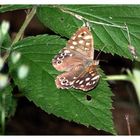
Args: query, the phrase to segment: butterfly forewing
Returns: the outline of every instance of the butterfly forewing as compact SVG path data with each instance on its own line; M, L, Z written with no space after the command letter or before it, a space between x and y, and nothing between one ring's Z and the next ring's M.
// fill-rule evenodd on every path
M80 64L85 65L89 62L89 59L88 59L80 53L73 50L69 50L65 47L58 55L56 55L52 61L52 64L55 68L56 69L59 71L68 71L72 69L74 67L75 67ZM91 59L90 61L92 61Z
M94 57L93 54L94 54L93 50L94 52L93 45L93 37L91 33L92 32L90 32L88 27L83 27L79 29L78 30L71 38L68 42L67 44L67 48L72 49L70 50L74 50L82 54L88 58L91 59L95 58Z

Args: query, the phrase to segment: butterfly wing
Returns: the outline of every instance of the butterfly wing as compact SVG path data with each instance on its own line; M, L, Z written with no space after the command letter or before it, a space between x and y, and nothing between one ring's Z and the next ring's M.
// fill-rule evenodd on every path
M77 78L79 75L80 72L81 74L84 69L84 66L80 65L77 65L77 66L73 68L69 71L57 76L55 82L55 83L58 89L59 88L63 89L67 89L71 87L72 87L72 86L74 82Z
M87 57L85 58L92 59L94 58L93 53L94 55L94 50L93 46L94 42L93 41L93 37L89 29L89 27L86 27L84 26L79 29L77 31L71 38L67 43L67 48L68 48L75 51L80 53L84 56L85 56Z
M96 68L98 64L98 61L94 61L93 59L94 57L93 38L93 37L88 27L81 27L81 28L77 30L77 31L71 38L67 43L66 47L65 47L60 51L58 55L56 55L52 61L52 64L56 70L61 71L66 71L66 72L60 75L58 75L55 81L57 88L66 89L70 88L71 87L85 91L87 91L93 89L97 84L99 80L99 75Z
M69 71L71 68L76 66L82 63L84 65L86 65L87 61L89 61L93 60L94 49L93 48L93 37L88 28L89 27L81 27L81 28L77 30L77 31L71 38L67 43L66 47L63 48L58 55L56 55L52 61L52 64L56 70L61 71Z
M93 64L93 65L90 66L85 69L86 68L82 65L79 65L75 67L71 70L68 72L66 72L58 76L57 77L55 81L57 88L66 89L73 87L73 88L78 89L85 91L91 90L91 89L95 88L98 83L100 76L97 72L97 66Z
M78 52L76 52L73 50L69 50L65 48L57 55L56 55L52 61L52 64L55 69L59 71L68 71L72 69L74 67L80 64L86 64L87 61L90 61L88 59Z
M94 64L90 66L85 69L74 82L72 86L73 88L78 89L85 91L88 91L96 87L98 83L100 76L97 71L97 65L94 65Z

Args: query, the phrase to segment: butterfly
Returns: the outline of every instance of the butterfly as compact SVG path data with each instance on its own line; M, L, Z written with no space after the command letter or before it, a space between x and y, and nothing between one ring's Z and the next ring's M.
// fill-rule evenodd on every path
M52 64L55 69L59 71L65 71L62 74L57 76L55 82L57 88L66 89L72 88L77 89L83 90L84 91L88 91L96 87L100 78L100 75L98 74L97 67L99 63L99 60L94 60L94 43L92 34L90 31L90 30L89 26L85 25L84 25L78 29L72 36L68 41L66 45L52 60Z

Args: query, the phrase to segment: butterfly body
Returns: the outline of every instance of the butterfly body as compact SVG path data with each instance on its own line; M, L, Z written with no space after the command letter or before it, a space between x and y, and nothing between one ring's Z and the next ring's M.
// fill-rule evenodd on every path
M99 61L97 60L93 60L94 58L93 38L93 37L88 27L83 26L75 33L67 43L65 47L56 55L52 61L52 64L56 70L61 71L66 71L62 74L57 76L55 81L57 88L66 89L73 87L71 88L79 89L85 91L87 91L93 89L97 84L100 76L99 75L97 71L97 66L99 63Z

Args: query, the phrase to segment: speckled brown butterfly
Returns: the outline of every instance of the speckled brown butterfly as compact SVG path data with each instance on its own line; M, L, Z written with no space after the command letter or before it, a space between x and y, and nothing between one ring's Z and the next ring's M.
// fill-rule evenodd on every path
M99 80L100 76L97 71L97 65L99 64L99 60L93 60L94 58L94 51L93 44L94 46L93 38L92 34L91 34L89 26L85 25L82 26L82 27L78 29L74 35L68 41L66 47L65 47L60 51L58 55L56 55L52 61L52 64L56 70L61 71L66 71L62 74L57 76L55 81L57 88L66 89L73 87L71 88L79 89L84 91L88 91L96 87L97 84Z

